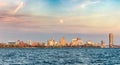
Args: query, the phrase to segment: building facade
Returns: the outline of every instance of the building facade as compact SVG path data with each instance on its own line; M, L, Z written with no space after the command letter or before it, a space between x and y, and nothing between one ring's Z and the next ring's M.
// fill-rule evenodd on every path
M72 39L72 43L71 41L70 46L82 46L83 45L83 41L79 38L75 38L77 39Z
M63 37L60 39L59 46L67 46L67 42L65 38L66 37Z
M111 33L109 35L109 47L112 48L114 44L114 35L115 34Z

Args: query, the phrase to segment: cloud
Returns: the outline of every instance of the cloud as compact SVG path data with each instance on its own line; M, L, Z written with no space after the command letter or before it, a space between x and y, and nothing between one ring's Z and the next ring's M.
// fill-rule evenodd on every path
M76 10L79 9L83 9L89 7L87 6L93 5L101 2L100 1L100 0L93 1L91 0L85 0L87 1L83 1L83 3L79 4L73 8ZM76 0L74 1L77 2Z
M0 0L0 14L2 12L3 13L14 14L18 12L24 5L25 0Z
M73 17L63 17L62 20L63 18L65 22L63 24L59 24L59 19L61 19L60 17L56 17L44 16L38 16L22 15L18 15L18 14L14 16L12 15L8 15L0 16L0 24L1 24L0 26L3 27L1 31L4 29L4 30L8 30L9 32L9 30L14 31L24 32L28 33L27 32L31 33L36 32L41 32L46 33L51 32L55 32L70 33L75 33L73 32L80 33L88 33L89 30L89 33L101 33L114 30L113 26L114 27L118 28L117 29L120 27L116 26L117 20L116 23L115 23L109 22L113 19L114 21L114 18L110 18L110 20L108 16L107 18L104 16L91 16L93 17L89 16ZM105 21L107 22L104 22ZM111 23L113 24L110 24Z
M24 5L24 2L20 2L13 12L11 12L15 15Z
M83 16L77 17L73 16L73 18L71 17L58 17L44 16L38 15L40 16L27 15L23 13L25 15L20 14L12 15L4 12L0 12L0 25L1 27L0 31L6 30L9 31L7 30L14 31L18 31L22 33L23 32L45 32L43 33L52 32L58 32L67 33L71 33L75 31L77 32L75 33L96 33L97 30L97 33L102 32L100 33L104 32L111 31L115 28L111 28L117 25L116 24L116 23L112 23L113 20L117 22L118 22L117 20L120 18L112 17L114 18L110 18L107 16L108 17L104 16L105 17L101 16ZM84 2L78 5L80 6L76 9L85 8L90 5L92 5L100 2L98 1L100 0L94 1L94 2L90 0L84 1ZM15 13L20 10L23 6L24 2L20 2L16 5L18 5L16 9L15 7L14 13ZM59 20L62 19L65 21L63 24L59 24ZM76 2L77 2L77 0L73 0ZM117 27L117 29L120 28L120 27ZM118 24L117 26L118 26L120 25L117 23ZM12 11L14 10L12 9L11 9ZM110 23L112 24L109 24Z
M58 22L60 18L58 17L59 18L55 17L43 16L36 16L32 17L34 16L21 15L17 15L15 16L9 16L11 17L7 16L1 17L0 20L1 20L0 25L1 26L0 31L12 32L21 33L37 33L35 32L40 33L84 33L88 34L86 33L92 34L90 33L94 34L103 33L110 32L114 32L112 31L117 32L115 31L120 30L120 26L119 25L117 26L118 25L114 26L109 24L110 23L112 23L108 21L109 22L104 22L104 23L100 21L105 21L107 20L102 20L98 18L101 18L96 16L90 17L86 17L88 16L82 17L73 17L73 18L71 17L61 18L64 19L65 23L61 24L58 24ZM101 16L101 17L105 18L102 16Z
M70 4L65 4L67 3L63 1L63 4L66 6L62 9L64 9L64 11L67 11L65 12L73 15L73 13L75 13L79 11L77 10L81 10L91 7L93 5L94 5L98 4L102 2L102 0L71 0L66 2ZM79 13L77 13L77 14L78 14Z

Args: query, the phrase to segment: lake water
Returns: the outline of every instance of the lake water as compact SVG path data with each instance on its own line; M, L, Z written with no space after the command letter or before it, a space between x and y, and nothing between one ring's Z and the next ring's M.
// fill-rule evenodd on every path
M51 48L52 49L48 48L50 49L44 48L22 48L24 49L17 48L11 49L13 48L9 49L11 48L7 48L5 49L0 49L0 65L120 65L120 49L104 49L88 48L55 48L53 49Z

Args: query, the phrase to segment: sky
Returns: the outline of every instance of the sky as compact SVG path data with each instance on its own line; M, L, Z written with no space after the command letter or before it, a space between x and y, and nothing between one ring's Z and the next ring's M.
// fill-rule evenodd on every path
M97 42L101 41L99 40L105 40L108 44L108 34L110 33L114 33L115 35L115 43L119 44L120 43L119 38L120 40L120 21L119 23L120 17L120 0L0 0L0 40L1 42L6 41L18 40L19 39L24 40L28 40L30 39L40 41L44 41L53 37L58 38L65 36L69 39L71 39L77 37L81 37L85 40L87 40L91 39Z

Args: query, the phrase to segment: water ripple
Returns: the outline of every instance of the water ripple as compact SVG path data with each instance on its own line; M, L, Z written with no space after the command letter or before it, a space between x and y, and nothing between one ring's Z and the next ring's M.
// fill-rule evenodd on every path
M103 49L89 48L91 49L87 48L56 48L52 49L54 48L49 49L45 48L25 48L21 49L19 48L13 49L8 48L4 49L0 49L0 65L120 65L120 49Z

